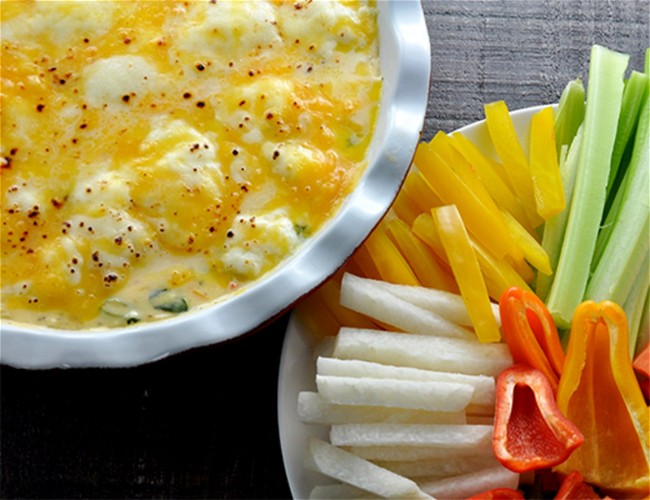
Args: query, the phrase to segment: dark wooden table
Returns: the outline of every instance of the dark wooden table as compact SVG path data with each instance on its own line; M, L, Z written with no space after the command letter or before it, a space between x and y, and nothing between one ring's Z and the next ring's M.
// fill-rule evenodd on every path
M0 497L5 498L284 498L291 497L284 473L277 429L276 400L278 367L287 315L264 329L232 343L190 351L150 365L128 369L98 369L31 371L0 367L1 399ZM506 0L425 0L424 6L432 47L432 77L430 101L423 138L429 139L438 130L448 131L483 117L483 103L504 98L511 109L557 101L566 82L579 76L586 81L590 47L595 42L631 54L630 67L643 68L643 52L650 43L648 0Z

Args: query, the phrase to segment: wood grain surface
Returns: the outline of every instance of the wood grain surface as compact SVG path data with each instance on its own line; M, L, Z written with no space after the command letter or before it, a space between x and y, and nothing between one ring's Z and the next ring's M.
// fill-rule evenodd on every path
M0 497L6 498L288 498L290 494L284 473L277 429L276 402L278 365L287 318L286 314L264 329L233 342L187 352L153 364L129 369L97 369L29 371L0 367ZM597 43L631 54L630 67L643 68L643 52L649 44L649 0L445 0L424 0L423 5L431 38L432 68L430 99L422 138L430 139L437 130L449 131L483 117L483 103L503 98L511 109L556 102L566 82L580 76L586 83L590 45Z

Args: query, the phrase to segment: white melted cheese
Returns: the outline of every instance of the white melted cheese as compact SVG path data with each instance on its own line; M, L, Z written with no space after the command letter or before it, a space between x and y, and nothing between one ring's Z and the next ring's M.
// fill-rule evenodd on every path
M109 109L122 109L127 106L131 106L149 92L151 88L156 86L157 70L146 58L134 55L119 55L97 60L83 70L83 90L86 101L90 106L99 107L105 107Z

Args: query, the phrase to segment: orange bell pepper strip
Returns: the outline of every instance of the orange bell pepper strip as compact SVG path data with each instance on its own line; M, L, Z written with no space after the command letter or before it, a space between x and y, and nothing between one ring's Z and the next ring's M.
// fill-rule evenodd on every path
M559 489L554 498L554 500L600 500L601 498L599 494L597 494L591 486L584 482L584 479L580 473L576 471L573 471L565 477Z
M522 364L517 364L505 370L498 376L496 384L496 400L493 439L493 448L495 455L504 467L519 473L552 467L565 461L575 449L583 443L583 436L579 429L559 411L549 382L541 371Z
M557 390L560 376L565 361L565 357L556 326L550 313L543 302L532 292L516 287L511 287L502 294L499 303L503 336L509 347L515 362L525 364L540 370L548 380L555 394Z
M472 495L465 500L524 500L525 498L522 493L518 490L513 489L509 488L497 488L490 490Z
M582 474L587 482L606 492L616 495L643 494L647 495L650 488L650 454L649 450L650 434L650 413L635 377L629 352L627 318L622 308L611 301L596 302L586 301L578 306L574 312L564 368L560 380L557 398L558 408L579 427L585 437L583 445L554 470L566 474L575 470Z

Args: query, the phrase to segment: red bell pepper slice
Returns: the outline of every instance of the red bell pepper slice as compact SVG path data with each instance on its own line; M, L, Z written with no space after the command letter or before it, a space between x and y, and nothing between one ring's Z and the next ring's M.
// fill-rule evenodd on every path
M504 292L500 299L499 304L502 326L503 336L509 347L515 362L525 364L541 371L550 382L554 395L557 391L559 380L564 365L565 357L555 322L542 300L533 293L518 287L511 287Z
M483 492L478 493L467 498L466 500L524 500L525 498L522 493L518 490L513 489L509 488L497 488Z
M633 361L633 368L646 402L650 402L650 343L648 343L636 356Z
M636 372L643 375L648 378L650 378L650 343L648 343L635 357L633 361L633 367Z
M601 498L594 490L591 486L584 482L583 476L577 471L573 471L565 477L554 499L555 500L600 500Z
M534 368L519 364L505 370L498 376L496 384L496 400L493 442L493 449L498 460L507 468L515 472L524 472L551 467L561 463L583 442L583 436L579 429L560 412L556 404L550 384L542 372Z

